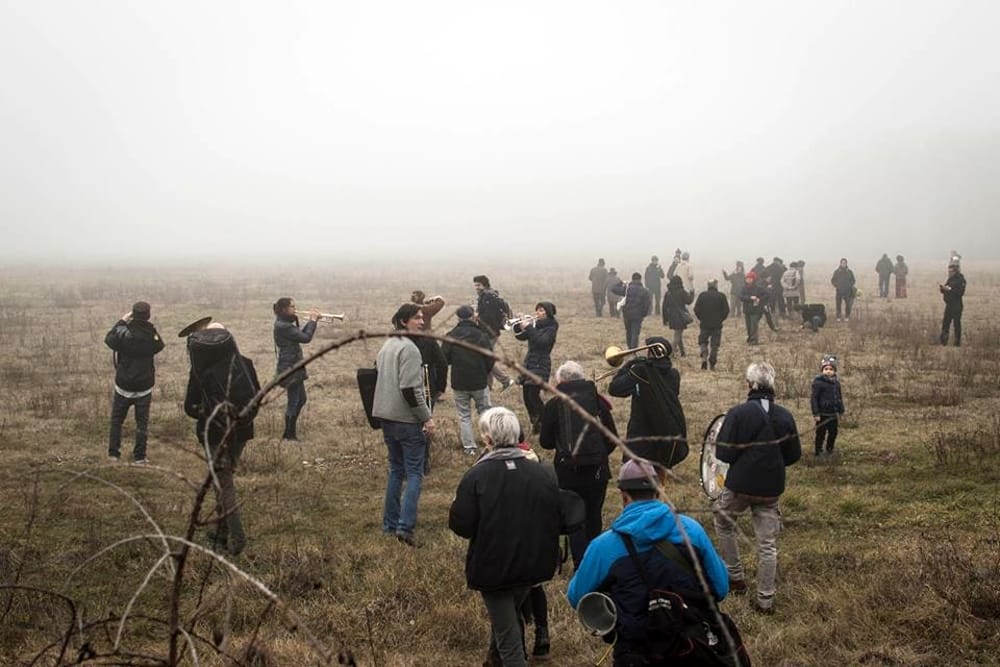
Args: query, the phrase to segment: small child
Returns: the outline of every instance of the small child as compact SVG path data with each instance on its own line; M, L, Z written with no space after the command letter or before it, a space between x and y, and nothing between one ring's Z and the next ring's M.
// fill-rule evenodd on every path
M833 452L838 430L839 416L845 412L840 383L837 374L837 357L833 355L825 355L821 362L821 373L815 377L812 385L811 408L816 427L815 438L815 456L820 457L823 453L823 448L825 439L825 451L828 455Z

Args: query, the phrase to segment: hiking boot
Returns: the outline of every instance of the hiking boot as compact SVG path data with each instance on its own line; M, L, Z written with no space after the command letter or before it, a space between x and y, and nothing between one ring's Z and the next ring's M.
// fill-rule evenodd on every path
M744 579L729 579L729 586L730 594L739 596L740 595L744 595L748 592L748 587Z
M702 361L701 364L701 370L707 370L708 368L708 362L704 361Z
M291 417L287 415L285 417L285 426L282 438L283 440L294 441L298 440L296 431L297 425L297 417Z
M535 639L532 654L533 659L543 660L548 658L550 653L550 640L547 626L536 626L535 631Z
M133 465L144 466L149 464L149 463L148 459L144 458L140 458L133 461Z

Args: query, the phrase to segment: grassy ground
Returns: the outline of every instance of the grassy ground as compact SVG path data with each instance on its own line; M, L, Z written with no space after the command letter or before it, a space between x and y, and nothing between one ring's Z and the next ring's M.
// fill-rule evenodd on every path
M358 329L383 332L394 309L415 287L447 296L450 305L434 320L439 333L452 327L454 306L472 299L470 276L479 270L458 267L404 279L399 273L294 270L265 274L219 270L206 278L192 270L3 272L0 302L0 446L5 464L0 477L0 583L22 587L0 591L0 664L54 663L75 609L78 627L62 659L118 651L118 661L139 664L166 655L171 576L157 540L116 541L153 532L151 521L169 535L184 535L204 466L194 451L193 427L181 409L188 360L176 330L207 313L232 328L244 353L253 358L263 379L273 372L270 304L281 295L348 315L343 326L322 325L308 352ZM823 352L838 353L848 409L838 443L843 455L837 465L813 465L809 453L790 472L783 510L777 614L755 616L745 599L726 600L758 665L1000 665L1000 411L1000 326L996 322L1000 267L970 267L963 348L934 344L942 306L935 285L944 277L915 265L907 301L862 298L850 323L829 325L816 334L800 331L789 321L753 350L742 344L742 323L727 322L718 371L699 371L694 330L686 332L689 357L677 360L690 432L699 436L712 417L743 398L741 372L752 359L767 359L779 370L779 400L793 411L803 432L810 429L809 386ZM237 479L250 544L232 573L199 552L188 559L177 609L202 664L223 662L206 643L220 643L226 654L247 664L320 664L325 650L350 649L364 665L472 665L482 659L489 627L479 598L464 587L465 542L446 530L447 508L468 461L462 457L450 394L435 412L440 431L421 501L418 537L426 546L415 551L379 534L386 469L380 433L366 427L354 381L355 368L372 364L381 340L349 344L312 364L300 445L279 441L283 396L263 407ZM137 298L148 299L168 347L158 358L148 468L107 465L105 456L112 373L103 335ZM583 271L495 269L490 275L514 307L528 312L540 298L555 301L561 326L553 366L571 358L603 373L603 348L624 342L621 321L593 319ZM564 598L569 572L548 583L554 666L595 664L605 646L586 635ZM697 443L668 490L671 501L712 528L697 476ZM833 302L823 270L808 272L809 301ZM516 389L494 398L526 416ZM502 348L519 360L524 347L505 335ZM606 505L606 524L621 510L613 490ZM629 404L615 398L616 421L625 426ZM874 294L874 277L859 272L865 294ZM664 333L664 326L650 317L642 333ZM277 596L278 607L245 574ZM755 564L749 541L743 547L752 572ZM194 665L191 648L182 657Z

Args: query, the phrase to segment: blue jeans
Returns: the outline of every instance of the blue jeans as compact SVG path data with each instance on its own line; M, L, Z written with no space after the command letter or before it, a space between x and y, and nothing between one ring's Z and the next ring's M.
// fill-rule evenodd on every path
M287 385L286 390L287 399L286 416L294 418L299 415L307 400L306 390L304 386L304 380Z
M385 495L383 521L383 532L403 536L412 536L416 523L419 498L421 492L426 452L426 440L420 423L410 423L382 420L381 425L384 439L388 452L388 459L390 468ZM404 478L406 483L405 493L403 493Z
M130 407L134 405L134 414L136 425L133 453L133 460L142 460L146 458L147 435L152 393L136 398L127 398L114 391L110 423L108 455L120 458L120 448L122 436L122 426Z

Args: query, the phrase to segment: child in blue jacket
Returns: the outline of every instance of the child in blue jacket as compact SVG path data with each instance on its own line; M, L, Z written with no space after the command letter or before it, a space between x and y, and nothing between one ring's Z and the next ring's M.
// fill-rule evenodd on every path
M837 358L833 355L825 355L821 362L821 372L813 379L811 398L811 409L816 426L815 439L815 455L819 458L823 453L825 439L825 451L827 455L832 454L838 432L839 416L843 414L845 410L840 383L837 373Z

